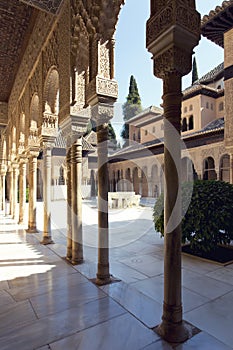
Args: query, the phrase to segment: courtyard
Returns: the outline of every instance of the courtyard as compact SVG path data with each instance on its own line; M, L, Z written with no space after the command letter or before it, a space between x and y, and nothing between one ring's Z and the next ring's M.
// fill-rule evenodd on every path
M83 201L83 233L85 262L81 265L72 266L64 258L66 254L66 203L62 201L52 202L52 236L55 243L45 246L40 244L43 226L43 202L37 202L37 213L38 233L27 234L23 226L18 225L8 216L4 217L1 212L0 239L1 258L0 301L0 350L6 350L61 349L98 350L117 349L135 350L172 349L183 350L190 349L223 350L232 349L233 339L232 329L233 319L232 309L233 291L233 264L225 266L182 255L182 287L184 320L196 328L196 335L183 344L179 345L169 344L161 339L153 330L161 321L163 298L163 239L154 230L152 219L152 203L145 200L139 208L109 209L110 237L110 271L116 280L112 284L98 287L91 282L96 274L98 256L97 247L97 209L95 200Z

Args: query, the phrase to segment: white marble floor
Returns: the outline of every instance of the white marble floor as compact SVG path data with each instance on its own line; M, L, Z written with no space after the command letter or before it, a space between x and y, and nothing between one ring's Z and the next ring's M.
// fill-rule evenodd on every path
M64 202L54 202L52 208L52 223L54 244L47 246L40 245L42 226L42 215L43 203L38 203L37 217L39 234L26 234L24 227L16 225L11 219L0 213L0 350L34 350L39 349L66 350L138 350L174 349L181 350L226 350L233 349L233 335L232 331L233 319L233 264L226 267L184 256L182 261L184 319L200 329L199 333L183 344L176 346L162 341L152 329L161 322L163 295L163 240L155 233L152 222L152 211L150 207L122 210L110 210L110 265L111 273L122 281L98 288L88 280L95 277L97 256L97 214L95 202L83 203L84 243L84 265L72 266L64 260L66 249L66 211Z

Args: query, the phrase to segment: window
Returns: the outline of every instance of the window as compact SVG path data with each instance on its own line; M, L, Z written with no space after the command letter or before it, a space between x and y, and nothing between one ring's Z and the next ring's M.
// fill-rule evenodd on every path
M192 114L189 119L189 128L187 129L191 130L194 129L194 119Z
M154 125L153 127L153 132L154 134L156 129Z
M187 120L185 117L182 122L182 132L187 131Z
M149 133L147 132L149 131L145 130L145 136Z
M211 103L211 110L213 110L213 103Z
M184 113L187 113L187 107L184 107Z
M136 139L135 132L133 135L133 141L137 140Z
M190 105L189 107L189 111L192 111L193 109L193 105Z
M223 111L224 107L224 103L222 102L220 102L219 105L219 111Z
M206 102L206 108L209 109L209 102Z

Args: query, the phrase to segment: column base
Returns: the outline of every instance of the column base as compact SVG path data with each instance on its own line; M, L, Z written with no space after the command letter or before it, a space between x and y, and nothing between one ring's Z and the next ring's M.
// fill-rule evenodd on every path
M38 233L39 232L36 227L28 227L30 228L26 229L26 232L29 233Z
M69 259L66 259L70 261L72 265L79 265L83 263L84 263L84 259L80 259L74 260L67 258Z
M108 284L120 282L122 280L115 278L115 277L111 275L108 277L102 278L98 277L98 274L97 277L95 279L91 279L92 282L98 286L108 285Z
M54 244L54 242L51 237L46 236L45 235L40 243L44 245L53 244Z
M165 340L168 342L173 343L182 343L188 339L192 336L192 332L186 326L184 321L182 321L178 323L173 323L166 321L162 321L162 323L153 330L158 334Z
M19 221L18 224L19 225L25 225L27 224L23 221Z

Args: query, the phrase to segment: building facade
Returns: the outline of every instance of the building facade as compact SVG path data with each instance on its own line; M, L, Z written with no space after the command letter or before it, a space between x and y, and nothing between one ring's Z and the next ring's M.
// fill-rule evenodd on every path
M183 91L183 96L181 118L181 125L183 145L182 158L182 181L192 180L197 178L202 179L215 179L230 182L230 154L225 146L224 135L225 104L224 87L224 66L222 62L221 64L194 83L194 84ZM128 190L132 190L144 197L156 197L163 191L164 181L164 176L163 172L164 164L163 154L164 150L163 140L164 134L164 125L163 110L157 107L151 106L128 121L129 127L129 132L130 146L122 149L112 156L110 162L110 179L111 189L123 191Z

